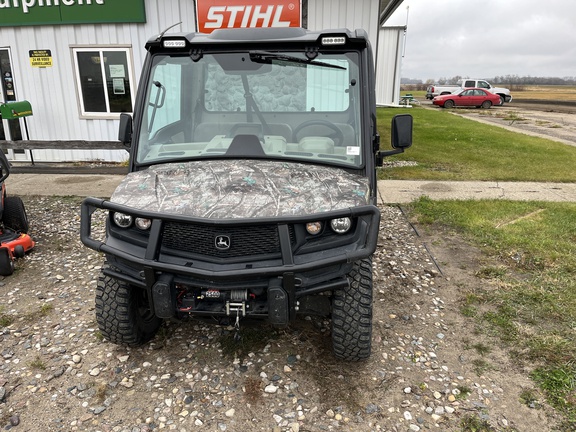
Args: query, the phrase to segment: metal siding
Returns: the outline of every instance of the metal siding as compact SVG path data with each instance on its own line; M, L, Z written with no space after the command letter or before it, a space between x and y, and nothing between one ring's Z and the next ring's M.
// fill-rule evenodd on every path
M377 62L376 73L377 77L376 88L376 99L377 105L399 105L399 100L401 72L400 68L401 64L404 38L404 27L383 27L380 29L377 56Z
M0 27L0 48L10 47L17 99L30 101L34 114L26 119L30 138L37 140L66 140L113 141L117 139L118 120L104 119L81 119L80 114L71 46L123 45L131 47L132 58L127 59L132 63L133 75L133 89L135 93L145 55L144 45L149 38L175 24L183 22L171 31L193 31L195 27L195 11L194 2L189 0L145 0L147 22L143 24L98 24L7 27ZM128 153L122 150L34 150L34 161L83 161L96 160L121 161L127 159ZM29 53L30 49L51 49L54 67L42 69L30 67Z
M353 30L360 28L365 30L368 34L371 44L375 50L378 38L379 18L379 0L308 0L308 28L311 30L316 30L340 28L344 27Z
M80 115L71 46L76 45L124 45L132 47L132 57L134 92L136 88L145 56L144 44L152 36L177 23L183 23L170 31L194 31L196 27L195 16L195 2L188 0L145 0L147 22L143 24L112 24L8 27L0 27L0 47L10 47L12 56L17 98L30 100L35 114L27 120L30 137L39 140L87 140L104 141L117 139L118 120L81 119ZM308 0L308 28L315 30L345 27L351 29L364 28L376 53L378 43L378 22L379 0ZM35 160L65 161L87 160L124 160L128 153L123 151L89 150L84 151L38 150L34 152ZM31 68L27 51L32 49L50 49L53 57L53 67L43 69ZM377 75L377 85L382 84L382 77Z

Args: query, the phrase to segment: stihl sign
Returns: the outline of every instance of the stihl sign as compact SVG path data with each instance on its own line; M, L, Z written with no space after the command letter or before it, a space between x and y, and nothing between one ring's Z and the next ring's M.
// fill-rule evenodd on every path
M211 33L214 29L227 28L281 27L301 27L301 5L300 0L264 0L260 1L254 0L196 0L197 9L198 31L204 33Z

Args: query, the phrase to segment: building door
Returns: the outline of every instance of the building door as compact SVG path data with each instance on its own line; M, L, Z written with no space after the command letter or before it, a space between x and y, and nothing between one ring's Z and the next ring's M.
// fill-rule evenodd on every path
M14 76L12 68L10 50L9 48L0 48L0 103L8 102L17 100L16 95ZM2 119L0 122L0 140L11 140L13 141L22 140L22 131L19 119L8 120ZM9 159L27 160L24 150L8 150Z

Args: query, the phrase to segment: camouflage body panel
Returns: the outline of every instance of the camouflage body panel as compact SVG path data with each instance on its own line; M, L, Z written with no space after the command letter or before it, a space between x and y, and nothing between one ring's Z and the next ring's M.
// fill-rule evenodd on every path
M146 170L129 173L113 194L110 201L138 209L173 214L217 219L261 217L298 216L354 207L369 204L370 198L369 179L335 168L296 163L255 160L206 160L152 166Z

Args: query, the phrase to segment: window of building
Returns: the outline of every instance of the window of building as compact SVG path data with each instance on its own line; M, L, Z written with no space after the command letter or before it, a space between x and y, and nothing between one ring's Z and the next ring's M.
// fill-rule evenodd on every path
M78 95L82 118L117 118L120 112L133 112L132 98L133 92L133 76L130 58L130 48L120 48L74 47L73 54Z

